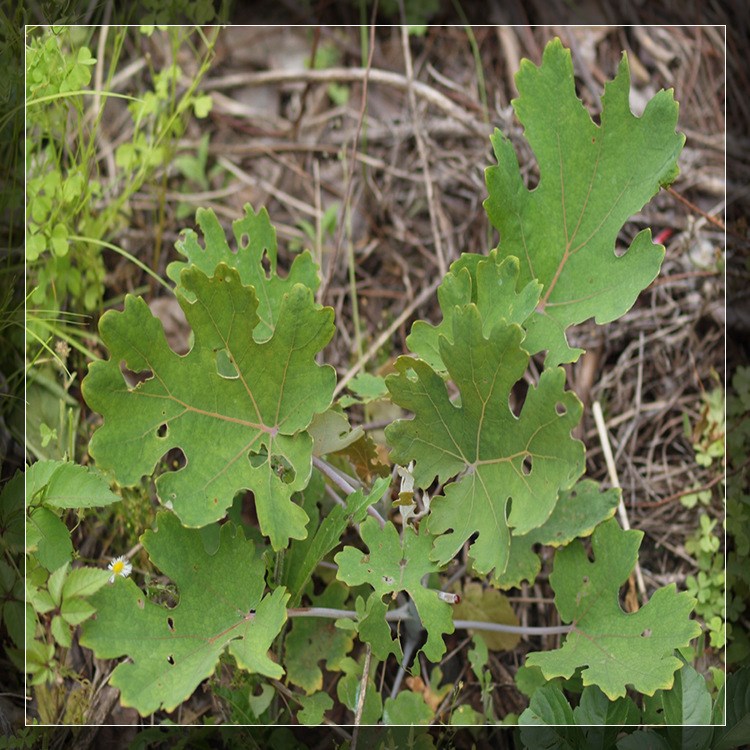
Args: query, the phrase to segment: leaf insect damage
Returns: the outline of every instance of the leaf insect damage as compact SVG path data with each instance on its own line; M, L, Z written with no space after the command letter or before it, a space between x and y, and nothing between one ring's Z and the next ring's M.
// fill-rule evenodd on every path
M486 169L486 210L501 239L487 254L465 253L452 264L436 293L443 319L436 326L417 320L406 339L409 350L373 392L413 416L389 423L384 435L403 487L392 509L384 506L391 479L351 471L347 403L333 400L337 373L318 359L335 332L332 310L315 302L319 272L309 252L298 254L285 276L278 273L276 235L265 209L246 211L233 225L236 253L212 210L199 209L197 219L204 243L189 229L176 245L182 258L167 269L195 340L189 352L179 356L168 347L163 328L142 299L128 295L123 312L106 312L99 329L110 359L92 364L82 386L84 399L104 420L90 442L91 457L125 486L151 474L168 449L181 449L186 465L156 477L157 496L168 507L141 539L152 564L171 579L181 594L173 610L146 600L132 579L119 580L93 597L99 615L85 624L81 642L102 658L131 657L115 669L111 682L142 715L175 708L214 670L222 653L229 653L239 669L276 681L284 677L284 645L313 642L298 622L308 616L337 617L339 654L328 666L346 672L340 697L362 676L362 666L347 655L359 638L373 658L440 662L455 628L452 606L461 604L463 595L434 586L456 558L479 583L469 606L485 587L495 593L535 581L541 569L540 545L555 549L550 583L567 638L559 649L529 654L525 664L538 666L547 680L581 673L584 685L597 685L612 702L629 687L648 695L669 687L682 663L673 655L701 630L690 617L694 601L671 585L658 590L637 612L627 614L619 607L618 590L635 565L643 533L622 530L613 517L620 493L585 478L585 445L571 436L584 411L576 394L566 388L565 366L583 353L566 339L569 328L591 318L602 324L621 317L659 272L665 250L643 229L623 255L616 252L616 238L624 223L675 177L684 136L676 131L678 109L671 92L656 93L640 118L629 111L629 70L626 56L604 91L600 123L595 123L576 95L571 55L557 39L547 45L540 66L522 61L513 106L539 166L539 184L528 190L511 141L497 130L491 140L498 163ZM250 491L254 497L258 529L225 519L236 495ZM290 669L290 681L307 689L322 680L316 663L308 669ZM316 592L312 577L333 564L336 573L324 595ZM149 377L124 389L121 365ZM350 525L360 535L361 546L343 543ZM544 362L538 377L528 377L535 354ZM415 516L416 499L438 488ZM592 537L593 558L589 560L580 538ZM395 611L400 616L395 640L389 622ZM215 534L211 553L207 553L203 533ZM415 626L424 640L406 645Z

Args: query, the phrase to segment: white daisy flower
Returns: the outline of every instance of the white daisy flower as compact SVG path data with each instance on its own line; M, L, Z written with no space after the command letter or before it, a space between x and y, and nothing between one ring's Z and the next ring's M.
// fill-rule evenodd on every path
M111 561L108 566L108 569L113 572L113 574L108 581L112 584L117 576L128 577L132 571L132 566L125 556L119 556Z

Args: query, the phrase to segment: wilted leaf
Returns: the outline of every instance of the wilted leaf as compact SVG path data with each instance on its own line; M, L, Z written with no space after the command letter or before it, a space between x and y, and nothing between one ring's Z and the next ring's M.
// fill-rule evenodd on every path
M221 653L227 648L241 668L278 679L284 670L270 658L267 652L286 619L287 594L283 588L276 589L272 595L263 597L265 568L252 543L231 522L222 525L220 546L213 556L206 553L200 531L183 528L173 513L161 512L157 515L158 530L145 532L141 540L153 564L172 580L179 592L180 601L173 609L150 602L131 578L118 578L88 600L97 608L96 618L85 623L81 642L100 658L111 659L129 655L131 661L118 665L111 677L110 684L121 689L121 704L135 708L144 716L161 708L170 711L191 695L200 682L212 674Z
M669 689L672 685L675 671L683 664L674 654L675 649L687 646L701 631L698 623L689 619L695 601L685 593L677 593L674 584L656 590L649 602L636 612L628 614L621 609L618 598L619 588L628 578L634 567L643 532L622 530L614 518L598 526L592 537L594 561L590 561L582 544L576 541L557 552L550 582L555 592L555 602L562 620L574 626L560 649L528 655L526 664L539 666L548 679L558 676L568 678L581 666L583 685L597 685L612 700L625 695L627 685L650 696L658 689Z
M466 620L504 624L519 626L519 621L507 598L496 590L491 588L484 588L480 583L468 581L461 592L461 601L453 605L453 614L454 620ZM520 638L519 634L488 631L481 631L481 636L489 649L497 651L508 651L513 649L518 645Z
M521 260L520 284L536 279L543 284L542 298L535 315L528 321L526 345L532 354L547 348L546 366L577 360L582 350L569 348L564 334L567 327L595 316L596 323L608 323L628 311L641 291L658 275L665 248L652 243L650 230L641 231L621 258L615 252L617 236L624 223L641 209L660 187L669 185L678 175L677 158L685 141L684 136L675 132L678 110L671 90L658 92L638 119L629 108L629 67L624 55L615 79L607 84L602 99L601 126L595 124L576 94L571 54L556 38L547 45L540 68L524 59L516 76L519 97L512 102L539 165L540 182L532 191L525 188L512 143L497 130L492 139L498 165L487 170L486 177L489 196L485 203L490 220L500 232L499 257L515 256Z
M389 376L386 381L395 403L414 413L414 419L397 421L386 429L386 437L393 448L392 461L404 466L415 460L414 476L417 486L427 488L436 477L443 483L457 475L462 475L445 487L443 496L433 497L428 521L430 533L439 534L452 530L437 539L430 557L442 564L448 562L474 533L480 535L470 548L476 572L502 574L508 562L511 526L518 535L542 525L552 512L560 490L568 489L583 472L584 446L569 434L580 418L582 406L574 394L564 390L565 372L559 368L543 371L538 386L529 389L519 418L509 408L509 397L514 384L522 377L530 357L521 347L522 331L518 325L496 325L485 339L479 309L471 303L453 311L453 344L441 335L439 341L441 358L453 383L458 388L460 399L452 400L443 378L423 361L401 356L396 362L397 375ZM509 499L513 506L508 514Z
M178 298L196 339L189 353L180 357L169 348L160 322L152 316L144 300L127 295L124 312L106 312L100 323L100 333L111 354L109 360L92 363L82 386L87 404L104 416L104 424L93 434L89 450L101 468L112 469L120 483L133 484L154 471L156 464L169 449L180 448L187 459L185 468L160 475L155 484L161 503L169 504L186 526L203 526L222 518L237 492L252 490L262 533L270 537L275 550L286 546L289 538L304 538L307 516L291 499L292 494L306 486L311 472L312 440L306 430L314 415L329 408L336 376L333 368L316 364L315 356L333 336L332 309L316 307L310 289L296 284L283 296L274 332L268 341L258 344L251 334L258 320L256 291L243 285L236 271L220 263L212 279L194 267L182 272L181 283L195 301ZM127 386L119 367L122 361L134 372L145 372L149 377L134 387Z

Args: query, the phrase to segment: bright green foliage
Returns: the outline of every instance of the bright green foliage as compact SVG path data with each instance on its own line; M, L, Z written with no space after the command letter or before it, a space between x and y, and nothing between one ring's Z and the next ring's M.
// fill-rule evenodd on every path
M97 610L97 618L84 626L81 642L101 658L131 657L132 662L119 664L112 675L111 684L121 689L121 704L134 707L144 716L162 708L170 712L191 694L200 682L212 673L221 654L227 648L242 669L276 678L282 677L283 669L266 654L286 619L287 594L282 586L264 598L264 566L253 545L230 522L221 527L220 547L213 555L207 554L199 531L184 528L172 513L162 512L157 516L158 530L145 532L141 540L153 564L172 580L179 590L180 602L172 609L150 602L131 578L118 578L90 599Z
M557 503L550 516L544 524L522 536L512 536L509 561L504 574L493 579L492 584L503 589L519 587L523 581L533 582L541 569L541 563L539 557L532 547L537 544L559 547L567 544L577 537L590 536L596 526L614 514L619 501L620 489L612 488L602 492L594 480L585 479L578 482L572 490L561 492Z
M386 429L386 436L393 449L392 459L403 466L415 460L414 476L417 486L427 488L436 476L442 483L459 474L464 475L444 488L444 496L432 499L428 530L435 535L453 529L437 539L430 557L443 565L450 560L473 533L480 533L470 550L476 572L503 574L509 559L511 526L516 534L524 534L548 520L561 490L569 489L583 471L584 446L569 435L581 416L581 405L575 395L564 390L565 372L559 368L544 371L537 386L529 389L519 418L512 413L508 402L512 387L523 375L530 357L521 347L522 331L518 325L495 325L486 339L478 307L470 304L453 311L453 344L444 337L439 338L440 355L450 378L460 392L460 405L452 401L443 378L424 362L410 357L400 357L396 364L397 375L385 379L394 402L415 414L412 420L395 422ZM507 508L509 499L513 503L509 515Z
M47 507L40 506L30 510L27 518L26 529L26 547L27 553L33 553L38 563L51 572L71 561L73 554L73 548L68 528L59 516Z
M84 567L69 571L69 563L64 563L49 576L45 587L37 587L31 580L27 580L27 592L28 600L37 614L53 613L50 623L50 631L55 640L63 647L68 648L72 645L71 629L94 615L95 609L86 599L104 586L110 577L110 571Z
M422 578L427 574L438 571L440 567L429 561L431 537L424 532L418 533L409 527L403 529L403 540L399 535L394 525L388 522L382 530L375 519L369 518L361 525L361 535L370 552L365 555L359 550L348 546L334 558L339 567L337 577L351 586L367 583L371 585L380 599L389 594L394 597L400 591L407 591L416 606L423 625L429 634L422 650L428 659L437 662L446 651L442 635L452 633L454 629L449 605L438 598L437 591L430 591L422 585Z
M208 276L213 275L221 262L237 270L242 284L254 287L259 301L257 312L258 320L253 331L254 340L261 342L270 338L278 322L284 295L291 292L295 284L303 284L314 293L319 285L318 269L309 252L305 251L296 257L286 278L280 277L277 272L277 247L276 230L271 224L265 207L256 212L246 203L244 217L233 222L232 227L238 251L233 253L227 242L224 231L212 210L199 208L195 216L205 240L205 248L201 247L196 234L191 230L185 230L183 238L176 243L176 248L188 261L175 261L167 266L167 274L175 282L178 291L192 301L192 292L181 280L181 271L191 266L197 267ZM263 266L264 256L269 266L269 274Z
M27 504L34 505L41 503L56 508L64 508L103 507L120 500L119 496L110 491L108 483L102 475L91 467L87 467L64 461L47 460L34 462L26 471L26 488Z
M143 299L127 296L124 312L106 312L100 323L101 335L110 352L110 360L93 363L83 383L83 393L90 407L103 415L104 424L91 439L90 452L101 468L113 470L119 482L132 485L153 471L160 458L171 448L182 448L188 463L183 469L161 475L155 484L162 503L169 503L186 526L203 526L222 517L237 491L252 489L262 532L270 537L275 550L286 546L289 538L304 538L307 515L291 499L292 493L305 487L310 477L312 440L305 430L314 415L329 407L335 380L334 368L316 365L315 356L333 336L332 309L316 307L309 288L295 284L283 298L273 337L259 345L251 335L259 320L257 313L258 301L253 288L242 285L238 273L221 263L211 279L194 267L183 271L180 282L195 301L177 296L194 333L195 343L189 354L180 357L169 348L160 322L153 317ZM134 387L125 387L120 364L123 360L132 371L150 371L151 377Z
M636 563L642 532L621 530L616 520L610 519L597 527L592 537L594 561L590 561L582 544L576 541L557 552L550 582L555 592L555 602L562 620L573 624L573 629L560 649L528 655L527 664L539 666L548 679L558 676L569 677L581 666L584 685L597 685L612 700L625 695L627 684L650 696L657 690L671 687L675 671L683 664L674 654L675 649L685 646L700 633L700 626L688 618L695 602L685 593L677 593L673 584L657 590L648 603L636 612L628 614L622 611L618 599L619 588L627 579Z
M325 662L326 669L330 671L340 671L340 663L352 648L354 641L351 633L336 627L333 620L320 618L296 618L285 640L287 678L289 682L302 687L309 696L323 688L323 674L319 666L319 662ZM312 606L321 607L342 608L349 595L348 587L334 580L321 595L312 598Z
M501 323L515 323L522 325L533 312L540 296L541 285L535 281L530 281L518 292L519 262L514 256L501 260L496 249L487 256L465 253L451 265L450 270L439 287L437 294L443 316L441 323L435 326L423 321L416 321L406 341L410 349L437 372L444 373L446 369L439 352L439 336L444 336L449 342L453 343L453 320L456 309L470 303L474 303L482 316L483 335L487 338L495 326Z
M515 256L521 261L520 283L536 280L543 284L542 300L528 325L527 345L531 353L547 349L546 366L575 361L582 351L568 347L564 332L567 327L593 317L600 323L610 322L628 311L638 295L658 274L665 248L652 243L650 230L641 231L621 258L615 254L616 236L627 219L639 211L661 186L667 186L678 176L677 157L686 139L675 131L678 109L671 92L660 91L648 104L640 119L632 115L629 106L629 69L624 56L615 79L607 84L602 99L601 125L596 125L576 95L570 52L556 39L547 45L540 68L524 59L515 79L520 96L512 102L539 165L540 181L533 191L524 186L513 145L497 130L492 140L499 166L488 168L486 175L489 196L485 204L490 220L500 232L499 257Z

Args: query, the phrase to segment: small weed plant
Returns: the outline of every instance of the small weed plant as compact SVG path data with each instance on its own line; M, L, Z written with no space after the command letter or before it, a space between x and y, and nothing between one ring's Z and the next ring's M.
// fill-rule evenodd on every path
M525 186L512 144L499 130L491 138L498 164L488 168L486 210L501 239L488 254L465 253L453 263L438 290L440 323L415 322L407 339L409 350L385 378L362 372L343 389L320 355L335 334L334 311L315 302L320 272L309 251L299 252L285 274L277 269L277 239L266 210L250 208L234 222L231 244L212 210L197 210L200 234L186 229L167 273L191 330L191 349L183 356L170 349L162 326L141 296L127 295L123 310L104 313L98 330L108 356L91 364L81 387L86 404L103 418L88 446L94 469L60 461L38 462L26 473L30 562L27 668L39 686L61 671L54 644L68 648L74 627L81 625L80 643L101 659L123 659L110 676L122 703L144 715L177 709L205 679L232 707L233 722L321 724L337 699L357 724L495 723L488 652L515 648L523 635L535 643L516 679L532 703L520 717L504 717L524 725L569 724L573 740L591 724L664 723L679 717L689 694L699 696L701 724L719 721L704 679L680 657L702 630L691 615L697 599L669 584L625 612L619 597L638 560L643 532L623 529L614 516L621 494L584 477L584 444L571 436L582 417L582 403L566 386L565 366L583 353L567 339L568 328L591 318L602 325L623 315L658 274L665 250L642 230L625 249L617 239L623 224L676 176L684 137L676 131L678 109L671 92L659 91L638 118L630 112L627 58L604 91L600 124L595 124L576 95L570 54L556 39L547 46L540 67L523 60L514 107L538 162L540 181L532 191ZM162 508L132 562L119 558L106 569L70 566L75 554L60 511L113 504L123 489L151 479ZM560 624L552 627L520 625L504 592L535 581L551 556L550 580ZM446 637L460 628L473 634L468 660L481 693L473 709L441 681ZM385 429L389 460L355 419L364 404L387 399L406 413ZM38 233L39 257L65 257L54 221ZM79 174L67 171L53 185L39 179L38 191L61 191ZM116 158L143 163L138 140ZM539 650L540 636L560 635L560 647ZM562 688L580 694L573 709ZM387 662L396 679L382 686ZM143 149L157 159L144 131ZM89 56L77 60L85 78ZM49 212L69 205L51 200ZM145 101L134 115L143 123ZM518 383L531 383L522 398Z

